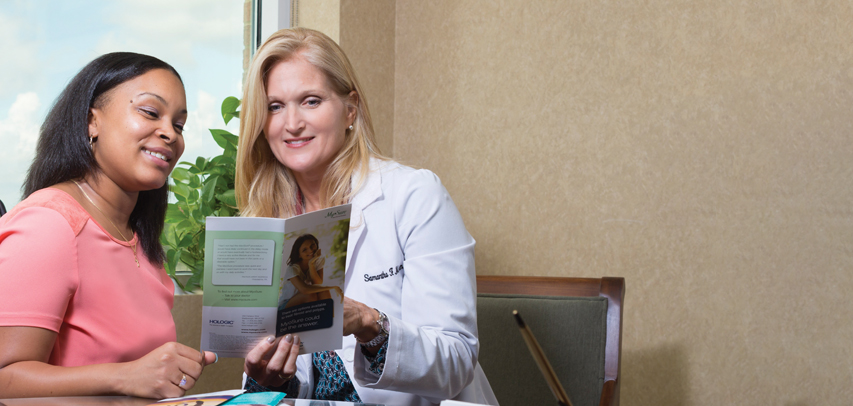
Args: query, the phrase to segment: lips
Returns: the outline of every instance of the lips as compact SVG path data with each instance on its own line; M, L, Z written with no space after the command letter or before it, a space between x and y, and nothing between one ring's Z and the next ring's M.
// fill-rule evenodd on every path
M143 152L151 156L159 159L166 162L170 162L172 155L171 151L166 150L157 148L155 149L149 149L143 148Z
M289 146L291 146L296 147L304 145L313 140L316 137L302 137L304 138L299 138L287 140L283 141Z

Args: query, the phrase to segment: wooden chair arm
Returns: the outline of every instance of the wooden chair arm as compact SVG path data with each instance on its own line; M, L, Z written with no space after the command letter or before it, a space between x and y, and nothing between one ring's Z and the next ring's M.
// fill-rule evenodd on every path
M606 380L602 388L602 392L600 400L599 406L614 406L619 405L618 392L616 392L617 384L617 380Z

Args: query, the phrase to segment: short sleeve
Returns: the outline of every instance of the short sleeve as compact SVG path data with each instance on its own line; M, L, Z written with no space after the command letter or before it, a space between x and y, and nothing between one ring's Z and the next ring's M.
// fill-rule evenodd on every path
M292 265L286 267L282 270L281 283L279 293L279 307L283 308L289 300L296 292L296 290L292 283L288 280L297 275L295 273L298 269L298 265Z
M305 283L310 285L310 282L301 268L298 264L294 264L287 267L287 271L284 280L288 280L294 277L297 277Z
M301 268L298 264L294 264L289 266L288 265L286 279L289 279L295 276L299 277L300 279L304 279L304 276L302 272Z
M0 278L3 282L0 292L0 326L20 326L39 327L58 332L70 301L79 284L77 265L76 236L66 218L54 210L42 207L27 207L0 226Z

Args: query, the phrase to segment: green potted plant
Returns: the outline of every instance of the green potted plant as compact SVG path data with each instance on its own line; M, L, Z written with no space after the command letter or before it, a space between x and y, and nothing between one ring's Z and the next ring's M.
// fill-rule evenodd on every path
M166 252L165 269L183 291L190 292L201 290L204 272L205 222L206 216L233 216L237 214L237 207L234 186L237 143L238 137L228 131L219 129L210 129L211 134L216 143L223 148L222 154L211 158L197 157L195 162L181 161L171 173L172 184L170 188L178 202L168 204L163 233L160 238ZM226 125L234 118L239 118L240 99L229 97L222 102L221 111L223 119Z

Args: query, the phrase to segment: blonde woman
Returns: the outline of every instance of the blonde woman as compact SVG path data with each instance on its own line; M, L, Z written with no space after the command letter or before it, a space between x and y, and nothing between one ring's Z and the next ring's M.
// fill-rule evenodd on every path
M274 33L258 51L250 67L243 96L236 187L239 208L244 216L286 217L352 202L353 219L348 242L346 294L344 302L344 349L298 356L299 337L289 335L277 340L272 337L259 343L245 359L248 391L275 389L304 398L410 405L434 405L447 398L472 402L498 404L477 361L478 347L475 292L474 245L453 202L433 172L408 168L383 157L377 148L367 102L348 59L334 41L316 31L296 27Z

